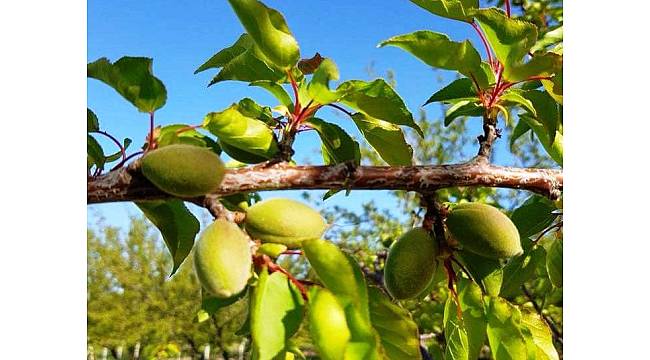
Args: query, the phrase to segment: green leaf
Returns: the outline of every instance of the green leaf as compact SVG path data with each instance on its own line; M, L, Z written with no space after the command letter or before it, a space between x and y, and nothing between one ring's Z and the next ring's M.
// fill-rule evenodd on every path
M499 261L495 259L486 258L467 251L458 251L457 256L461 261L471 276L480 286L484 293L493 296L498 296L500 291L503 280L503 270Z
M342 93L338 91L331 91L329 88L329 82L334 81L339 79L339 72L335 63L330 58L325 58L316 70L307 86L309 96L318 104L327 104L338 101L341 97Z
M511 150L514 149L514 145L517 139L519 138L531 130L526 121L522 120L520 120L515 127L511 135L509 145Z
M515 209L511 216L511 219L518 229L522 239L527 239L547 228L553 222L557 215L552 213L557 208L553 202L545 197L537 195L532 195L522 205Z
M446 342L445 353L445 360L469 360L469 344L467 332L461 320L457 318L456 307L450 294L447 299L444 310L444 318L443 322L444 326L444 333Z
M502 298L494 297L488 297L487 300L486 312L488 321L487 328L487 335L492 355L495 360L517 360L529 358L526 335L522 332L521 322L522 316L519 309Z
M249 86L257 86L262 88L266 90L272 94L281 104L285 106L291 111L293 111L293 102L288 94L282 86L275 82L267 80L259 80L250 83Z
M212 296L207 296L202 299L201 308L197 314L198 321L199 323L204 321L221 309L233 304L243 298L248 296L248 289L247 289L234 296L227 298L220 298Z
M545 89L553 99L561 105L563 104L563 71L561 70L556 73L551 80L542 80L541 82Z
M208 85L209 86L222 81L233 80L249 82L261 80L276 81L283 80L286 76L283 72L272 69L260 56L259 51L256 47L254 42L248 34L242 34L236 42L229 47L218 52L196 70L195 74L211 68L221 68L220 72L214 77Z
M419 335L417 324L412 320L408 311L392 303L389 298L385 295L377 287L371 286L368 288L369 298L369 308L372 325L379 335L382 346L386 354L388 359L421 359Z
M87 134L87 144L88 170L94 165L99 169L103 169L105 161L105 156L103 150L101 146L93 136Z
M152 69L152 59L141 57L122 57L114 63L105 58L101 58L87 65L87 73L88 77L99 80L110 86L142 112L150 113L160 108L165 104L167 97L167 93L164 84L157 78L153 76Z
M514 258L503 268L503 284L501 289L500 296L505 297L511 297L521 293L521 287L523 283L531 279L535 276L535 271L539 264L543 262L546 255L546 252L542 246L534 246L522 255Z
M533 53L544 50L548 47L563 42L563 26L559 26L559 27L555 29L544 34L541 39L540 38L530 50Z
M106 157L106 163L109 163L114 161L122 157L122 152L119 150L114 153ZM125 151L126 151L132 142L133 141L129 138L125 138L123 141L123 145L122 145Z
M360 153L359 144L338 125L330 123L318 118L312 117L306 123L317 131L322 141L322 152L325 165L336 164L348 161L353 161L355 165L360 165Z
M521 90L511 88L500 96L500 100L505 103L503 104L509 106L517 105L531 113L535 117L537 113L534 106L532 102L523 95L526 92Z
M274 359L285 352L289 345L289 339L299 329L304 313L304 301L300 293L285 275L279 272L269 275L266 267L260 272L257 284L253 289L250 306L252 343L254 358L261 360Z
M284 17L277 11L268 7L261 2L256 0L228 0L243 26L259 48L266 58L279 67L283 69L287 70L294 66L300 58L300 53L299 46L289 30Z
M87 132L99 131L99 122L97 117L95 114L91 109L87 108Z
M560 130L555 131L554 141L549 140L548 129L540 122L532 117L525 115L519 115L520 119L526 123L533 131L546 151L553 160L560 165L562 165L563 159L563 136Z
M479 4L479 0L411 0L411 2L438 16L462 21L470 23L473 23L473 18L468 10L478 8Z
M261 156L238 148L230 145L227 143L219 140L219 145L223 151L233 159L239 162L246 164L257 164L269 160L272 156Z
M484 111L484 107L476 102L480 99L476 98L471 100L462 100L455 103L446 110L445 114L444 125L448 126L457 118L466 116L471 117L476 117L483 116Z
M385 121L373 118L362 113L356 113L351 116L355 123L370 145L375 149L382 159L390 165L412 165L413 150L410 145L406 142L403 132L399 127Z
M445 307L443 322L446 330L451 329L450 340L455 341L454 351L449 352L459 359L466 353L466 359L477 359L480 351L485 342L486 332L486 318L481 290L478 285L470 280L463 278L458 278L458 296L462 311L463 319L459 320L457 317L457 310L456 305L451 295L448 297ZM463 348L459 345L464 345L463 336L466 337L467 345Z
M175 273L192 249L196 235L199 230L199 222L187 208L181 200L175 200L135 202L135 203L149 220L157 227L160 232L173 260L173 267L170 276Z
M436 68L438 68L457 71L469 78L474 77L482 88L486 88L489 83L484 71L481 67L481 59L479 53L468 40L461 42L455 42L449 39L447 35L424 30L403 35L399 35L391 38L380 43L379 48L388 45L399 47L412 54L425 63Z
M522 310L522 315L521 324L530 334L532 338L535 350L534 360L559 360L559 356L553 344L552 333L545 321L535 312Z
M274 133L265 123L257 119L246 116L242 113L246 110L241 108L239 104L233 104L228 108L221 112L214 112L210 113L205 116L203 125L206 129L219 138L220 143L224 143L234 148L262 157L271 158L278 150L277 140ZM224 148L224 151L228 152L228 150Z
M467 78L461 78L454 81L432 95L423 105L424 106L434 102L444 102L442 103L455 102L461 100L470 100L477 99L477 95L472 80Z
M563 266L563 241L561 238L553 241L553 242L548 249L548 252L546 258L546 269L552 284L556 287L561 288L563 280L562 270Z
M534 24L521 20L508 17L501 9L494 8L474 10L473 14L480 25L496 57L504 66L506 70L514 64L518 64L535 43L537 38L537 29Z
M372 117L397 125L402 125L410 127L417 131L420 136L423 137L422 129L415 122L411 113L404 102L391 86L382 79L377 79L371 82L367 82L359 80L353 80L347 81L339 85L336 92L345 94L342 102L351 107Z
M219 155L221 153L221 149L217 143L214 140L207 136L202 134L194 129L187 129L187 125L181 124L174 124L161 127L158 131L157 140L158 147L162 147L174 144L186 144L196 146L209 148ZM184 130L180 132L179 130Z
M534 76L540 76L549 77L561 71L563 64L563 57L557 54L548 52L550 53L538 53L526 63L514 63L504 69L503 77L511 82L517 82L526 80Z
M194 71L194 75L208 69L223 67L253 47L254 43L252 39L248 34L244 33L231 46L221 50L214 55Z
M262 106L258 104L253 100L249 98L243 98L238 103L238 108L242 115L252 118L257 119L262 121L273 128L277 125L277 121L273 117L271 108L267 106Z

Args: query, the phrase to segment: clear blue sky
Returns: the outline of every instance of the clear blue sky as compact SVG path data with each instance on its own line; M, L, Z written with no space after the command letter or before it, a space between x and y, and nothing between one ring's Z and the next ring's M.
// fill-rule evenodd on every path
M244 30L226 0L169 1L132 1L120 0L106 1L88 0L88 62L107 56L112 62L125 55L153 57L153 73L165 83L168 93L167 104L156 113L156 124L186 123L199 124L206 113L221 110L244 97L251 97L261 104L275 106L277 102L261 89L252 88L241 82L225 82L206 88L216 71L207 71L194 76L194 70L217 51L233 43ZM390 47L378 49L375 44L392 36L424 29L447 33L455 41L470 39L483 55L478 38L469 25L436 17L405 0L395 1L280 1L274 0L264 2L283 13L300 46L302 57L310 57L317 51L337 63L342 79L369 79L367 68L372 64L376 76L384 76L389 69L396 72L397 90L416 117L421 104L442 85L436 79L442 75L448 83L453 73L436 71L400 49ZM99 117L101 127L119 138L132 137L135 146L141 145L148 129L148 115L139 112L112 89L96 80L88 80L88 105ZM94 205L89 207L89 223L94 223L94 214L105 215L107 223L122 226L127 225L128 216L139 212L131 203ZM313 131L299 135L296 147L298 162L320 163L319 141ZM340 193L326 202L326 206L338 204L356 208L365 200L375 199L383 206L392 206L383 192L354 191L348 199ZM338 116L328 109L318 113L323 117L339 124L360 140L359 133L349 119ZM436 104L427 106L429 118L439 118L440 109ZM298 196L300 192L283 192L282 196ZM114 149L107 141L104 149ZM472 125L477 135L481 131Z

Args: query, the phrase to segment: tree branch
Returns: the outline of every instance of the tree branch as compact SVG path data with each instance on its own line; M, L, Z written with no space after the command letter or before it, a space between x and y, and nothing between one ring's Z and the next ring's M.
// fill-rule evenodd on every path
M492 165L481 161L472 161L463 164L416 166L366 166L354 167L347 163L330 166L292 166L285 163L281 163L266 167L251 167L227 170L221 186L213 195L228 195L237 193L273 190L306 189L328 189L403 190L429 193L439 189L460 186L473 186L509 188L527 190L553 198L560 197L563 186L563 176L561 170L504 167ZM112 202L168 199L174 197L156 188L140 173L138 160L128 166L98 177L89 179L87 185L87 200L89 204ZM203 198L185 200L203 204Z

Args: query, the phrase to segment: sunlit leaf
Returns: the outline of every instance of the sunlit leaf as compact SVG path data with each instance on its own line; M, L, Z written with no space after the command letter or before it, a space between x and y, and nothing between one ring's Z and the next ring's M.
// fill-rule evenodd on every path
M427 10L432 13L443 17L462 21L470 23L474 20L468 10L478 8L479 4L478 0L410 0L415 4Z
M518 19L508 17L502 10L495 8L474 10L473 14L480 25L497 59L503 64L506 69L514 64L519 63L535 43L537 39L537 29L534 24Z
M397 125L402 125L410 127L417 131L420 136L423 136L422 130L415 122L411 113L404 102L391 86L382 79L377 79L371 82L367 82L360 80L352 80L341 83L337 89L337 92L346 94L342 102L356 110L364 113L371 117L378 119Z
M122 157L122 152L119 150L114 153L106 157L106 163L109 163L115 161L120 158ZM123 141L122 147L123 147L125 151L126 151L132 142L133 141L129 138L125 138Z
M530 51L534 53L540 51L544 50L548 47L563 42L563 26L559 26L559 27L555 29L544 34L541 39L539 39L531 49Z
M101 58L87 65L87 71L88 77L99 80L110 86L142 112L153 112L161 107L165 104L167 97L167 93L165 87L161 81L152 74L152 59L141 57L122 57L114 63L105 58Z
M449 39L447 35L424 30L403 35L399 35L391 38L380 43L379 48L388 45L399 47L409 52L428 65L438 68L457 71L469 78L475 78L481 87L486 88L489 82L481 66L481 59L479 53L468 40L461 42L455 42Z
M173 124L164 126L158 129L156 139L159 148L162 147L174 144L186 144L196 146L209 148L218 154L222 152L219 146L214 140L207 136L202 134L195 129L190 128L186 125L182 124Z
M406 142L402 130L398 127L388 122L370 117L362 113L355 113L352 117L355 123L370 145L375 149L382 159L390 165L412 165L413 150L410 145Z
M308 120L307 124L317 131L322 141L322 152L325 165L341 163L347 161L353 161L356 165L360 165L360 153L359 144L338 125L330 123L318 118L313 117Z
M502 298L494 297L487 297L486 313L488 322L487 327L487 335L492 355L495 360L515 360L528 359L529 355L527 345L527 339L522 331L521 324L522 315L519 309Z
M336 65L330 58L325 58L320 64L314 73L313 76L308 84L307 89L310 97L318 104L327 104L338 101L342 95L339 91L331 91L329 87L329 82L334 81L339 79L339 73Z
M206 129L219 138L220 143L225 143L231 147L262 157L272 157L278 150L277 141L273 132L265 123L257 119L246 116L243 114L239 104L233 104L228 108L221 112L214 112L210 113L205 116L203 125ZM228 150L224 148L224 151L228 152Z
M285 352L288 346L288 340L299 329L304 313L304 301L300 293L285 275L279 272L275 272L269 275L267 269L263 268L259 275L258 282L253 289L250 306L251 320L250 324L254 358L261 360L267 360L274 359Z
M531 311L522 310L522 314L521 325L530 333L535 349L535 353L534 360L558 360L559 357L558 353L553 344L552 334L548 326L542 318L538 314Z
M260 80L277 81L284 79L286 75L280 71L271 68L259 55L259 50L255 48L255 43L248 34L242 34L233 45L218 52L198 68L194 74L213 68L221 68L220 72L211 81L208 86L227 80L234 80L251 82Z
M391 302L389 298L373 285L368 288L369 296L370 314L372 325L377 331L381 340L382 346L389 360L390 359L421 359L421 355L419 347L420 343L417 324L412 320L408 311Z
M135 203L149 220L157 227L160 232L173 260L173 267L170 276L175 273L192 249L196 235L199 230L199 222L187 208L181 200L173 199L174 200L156 201L144 201Z
M477 359L481 348L485 342L486 332L486 319L481 290L477 284L465 278L458 278L458 296L461 308L463 318L461 320L457 318L457 307L450 293L445 306L443 322L445 327L445 332L451 331L449 338L453 344L448 353L456 359Z
M520 106L521 108L530 112L533 116L537 115L535 108L533 104L530 100L522 95L526 92L518 89L510 89L499 97L501 101L503 101L505 105L511 106L516 105Z
M261 2L256 0L228 0L246 30L265 57L280 68L287 69L295 65L300 58L300 51L297 43L290 31L282 14L275 10L268 7Z

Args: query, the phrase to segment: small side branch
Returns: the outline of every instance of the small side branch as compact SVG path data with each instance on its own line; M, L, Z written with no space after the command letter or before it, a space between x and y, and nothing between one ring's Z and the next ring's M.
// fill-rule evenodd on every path
M484 134L478 136L479 145L480 145L478 153L477 158L478 159L485 162L489 162L492 150L492 146L495 140L501 136L500 131L496 128L497 124L497 119L496 114L488 114L484 115L483 122L483 128Z

